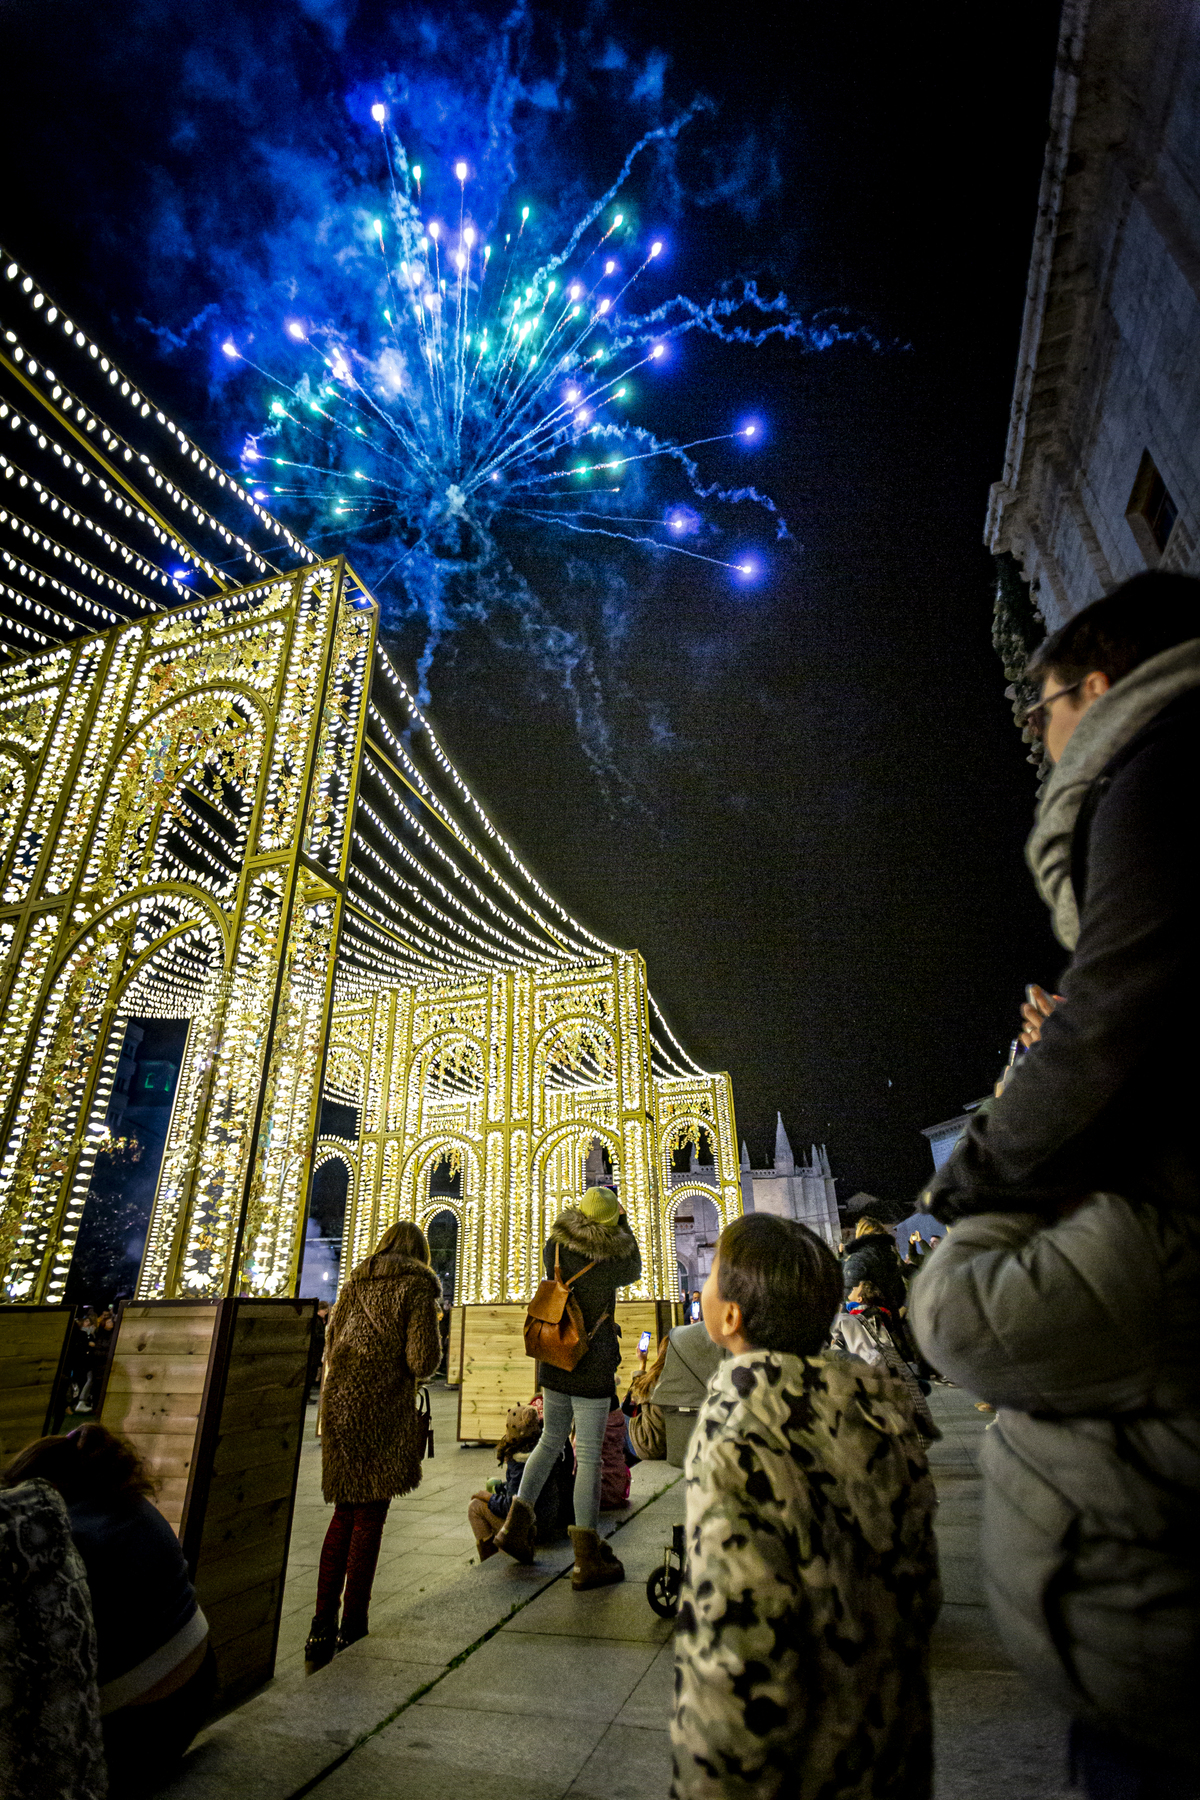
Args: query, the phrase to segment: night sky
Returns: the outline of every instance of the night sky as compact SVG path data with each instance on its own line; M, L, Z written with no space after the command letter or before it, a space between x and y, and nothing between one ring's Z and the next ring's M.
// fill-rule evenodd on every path
M433 660L429 711L444 744L504 828L563 902L608 939L642 950L666 1017L699 1061L732 1072L738 1123L756 1164L770 1157L778 1107L797 1146L826 1141L843 1199L860 1189L902 1200L930 1165L921 1130L988 1090L1006 1053L1025 981L1052 981L1062 964L1020 856L1035 792L991 644L992 564L980 541L988 486L1001 468L1053 69L1056 8L1018 3L997 18L974 3L783 7L534 6L508 37L518 62L516 185L544 212L601 191L638 135L703 95L716 104L631 182L629 204L670 246L656 299L682 288L704 298L746 275L809 317L825 309L858 339L813 353L783 341L754 350L684 338L645 395L644 422L691 439L760 417L767 439L751 465L720 445L704 466L713 481L753 480L780 507L792 537L775 544L768 522L738 518L729 545L762 545L763 580L739 587L722 570L584 539L515 537L504 547L548 614L586 648L596 692L564 689L562 659L532 657L514 619L481 605L461 617ZM255 409L218 366L220 334L244 318L252 289L261 317L290 303L278 286L283 256L345 166L370 167L362 109L385 74L408 85L411 134L428 163L487 126L476 105L505 12L263 0L211 6L174 0L11 0L3 13L5 244L231 469ZM394 655L411 668L425 643L423 627L381 588ZM374 551L352 552L369 585ZM596 722L612 745L597 767Z

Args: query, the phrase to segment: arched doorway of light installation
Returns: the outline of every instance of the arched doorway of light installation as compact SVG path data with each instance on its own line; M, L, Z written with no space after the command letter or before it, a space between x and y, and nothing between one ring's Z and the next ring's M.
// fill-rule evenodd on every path
M166 882L121 898L78 931L65 948L46 996L39 1032L30 1049L10 1129L17 1148L4 1168L7 1184L22 1199L27 1291L54 1302L93 1282L84 1261L71 1280L81 1231L88 1224L87 1260L105 1265L97 1290L79 1297L108 1302L135 1280L151 1219L155 1191L178 1089L176 1067L169 1082L156 1072L157 1130L138 1134L150 1159L140 1168L119 1141L124 1081L137 1073L137 1049L148 1028L167 1038L186 1067L193 1023L224 967L227 936L221 913L206 897ZM140 1176L131 1206L121 1174ZM99 1165L108 1200L93 1186ZM20 1275L12 1284L14 1298L24 1298ZM116 1255L122 1230L126 1233L124 1257ZM112 1166L124 1156L125 1171Z
M673 1228L676 1261L681 1287L681 1299L686 1302L694 1292L702 1288L711 1268L722 1226L721 1212L714 1191L697 1184L675 1189L667 1210L668 1220Z
M541 1035L533 1056L534 1132L532 1193L534 1209L530 1247L534 1263L528 1274L534 1288L540 1278L541 1243L560 1210L578 1202L588 1185L609 1185L620 1193L620 1156L615 1037L607 1023L592 1014L559 1019Z
M355 1160L350 1146L331 1142L322 1136L316 1146L297 1295L302 1298L315 1296L319 1301L332 1303L337 1297L345 1222L352 1204L356 1177Z

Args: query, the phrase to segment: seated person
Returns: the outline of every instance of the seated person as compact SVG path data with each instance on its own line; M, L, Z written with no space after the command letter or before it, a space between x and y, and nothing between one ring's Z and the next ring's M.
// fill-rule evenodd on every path
M664 1422L662 1410L652 1403L651 1397L662 1373L669 1346L669 1335L660 1340L655 1360L647 1368L643 1357L643 1366L632 1379L621 1409L628 1422L626 1429L626 1451L641 1460L664 1460L666 1455Z
M493 1539L502 1524L517 1493L528 1457L541 1437L542 1419L538 1404L511 1408L507 1414L505 1431L496 1448L497 1461L505 1470L503 1477L493 1478L489 1488L476 1493L468 1504L468 1518L476 1538L480 1563L498 1553ZM574 1455L568 1442L534 1505L539 1543L564 1533L574 1521L573 1491L574 1479Z
M933 1773L927 1650L940 1599L933 1525L935 1491L909 1410L885 1372L822 1351L842 1299L841 1272L830 1249L798 1221L754 1213L725 1226L703 1294L704 1322L716 1346L730 1353L711 1380L686 1462L686 1567L678 1609L673 1740L675 1800L796 1795L852 1800L871 1794L930 1800Z
M100 1712L111 1794L125 1800L151 1792L167 1780L211 1709L216 1685L215 1659L208 1641L208 1624L196 1600L177 1536L149 1498L155 1487L134 1448L99 1424L87 1424L64 1436L39 1439L22 1450L4 1473L4 1486L41 1479L57 1490L66 1504L71 1534L85 1568L96 1632Z
M631 1485L630 1466L626 1454L626 1420L621 1405L614 1396L601 1446L600 1511L621 1509L628 1505Z

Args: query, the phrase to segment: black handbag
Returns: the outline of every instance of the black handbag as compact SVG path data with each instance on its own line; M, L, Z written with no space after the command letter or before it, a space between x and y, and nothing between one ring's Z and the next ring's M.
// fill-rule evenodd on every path
M422 1387L419 1391L416 1404L416 1409L418 1440L418 1461L434 1458L434 1430L429 1391L427 1387Z

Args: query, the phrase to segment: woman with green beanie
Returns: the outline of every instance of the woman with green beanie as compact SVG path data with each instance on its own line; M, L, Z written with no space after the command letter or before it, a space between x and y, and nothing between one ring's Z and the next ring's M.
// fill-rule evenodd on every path
M642 1266L640 1250L612 1189L595 1186L587 1191L578 1207L566 1207L553 1226L543 1252L546 1278L554 1276L556 1258L582 1313L588 1341L587 1351L572 1370L539 1364L544 1400L544 1427L539 1443L528 1459L521 1484L494 1544L523 1563L533 1562L536 1537L534 1505L574 1426L576 1454L574 1497L575 1524L570 1531L575 1554L571 1586L578 1591L623 1580L623 1566L598 1535L602 1445L609 1412L616 1403L615 1374L620 1362L620 1345L614 1317L617 1290L639 1279Z

